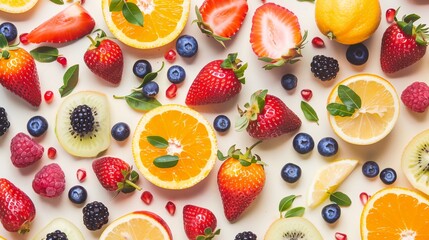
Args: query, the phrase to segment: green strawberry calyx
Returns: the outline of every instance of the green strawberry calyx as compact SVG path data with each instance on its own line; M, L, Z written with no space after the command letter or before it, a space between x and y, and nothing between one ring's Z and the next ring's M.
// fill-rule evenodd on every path
M136 182L137 182L139 178L139 174L136 171L132 170L132 167L129 169L120 170L123 177L123 181L117 183L117 189L116 191L118 195L120 192L127 193L133 192L136 189L140 191L142 188L137 185Z
M92 50L97 48L103 40L108 38L106 34L103 30L99 29L97 29L93 31L93 34L96 34L96 36L97 37L93 38L89 35L87 35L87 38L91 41L91 45L89 46L88 50Z
M225 69L229 69L233 70L234 73L238 80L243 84L245 84L245 80L244 73L248 66L247 62L246 64L245 62L243 65L241 60L237 58L238 54L239 53L230 53L232 54L228 54L228 57L220 64L221 68Z
M235 130L238 131L242 131L247 128L250 122L255 121L256 121L258 116L263 110L265 106L265 98L267 94L268 90L260 90L251 95L251 98L250 103L247 103L243 106L247 109L244 111L238 107L238 111L240 115L240 116L236 122L235 126Z
M221 230L219 229L218 229L214 231L209 227L206 227L204 231L204 235L198 235L196 238L196 240L209 240L213 239L216 235L219 235Z
M18 44L9 45L9 44L6 38L3 34L0 34L0 50L1 56L0 54L0 59L5 58L3 59L8 59L10 58L10 54L9 50L15 50L19 48L18 46L19 42Z
M415 40L417 44L424 46L427 46L429 43L427 39L429 39L429 27L426 26L426 24L420 24L416 26L414 24L420 17L419 15L415 14L404 15L402 19L403 20L398 20L396 16L399 10L399 7L396 11L395 18L394 17L395 22L398 26L406 35L411 36L415 36Z
M265 163L261 160L260 156L251 152L254 147L262 142L262 139L251 146L247 148L244 154L242 153L241 149L236 149L234 145L230 147L226 156L220 151L218 149L217 155L218 159L222 161L231 158L238 160L242 166L246 167L251 165L252 164L258 164L265 165Z
M226 48L224 41L231 40L231 38L220 36L215 34L213 30L210 26L209 24L205 23L199 10L198 6L195 6L195 10L197 18L197 19L192 22L195 23L196 23L202 33L206 34L208 36L212 37L218 42L225 48Z

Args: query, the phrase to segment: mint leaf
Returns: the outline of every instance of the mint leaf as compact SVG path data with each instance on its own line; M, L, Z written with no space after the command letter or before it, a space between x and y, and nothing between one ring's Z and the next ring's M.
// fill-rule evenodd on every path
M357 109L361 108L361 99L352 89L347 86L343 85L339 85L338 90L338 95L343 104L349 107L350 108Z
M337 103L331 103L327 105L327 109L329 113L333 116L335 116L348 117L353 115L355 111L355 109L350 107L343 104Z
M155 166L156 166L160 168L168 168L173 167L177 165L179 159L178 156L169 155L165 155L163 156L157 157L153 162Z
M305 209L304 207L298 207L291 209L285 213L284 217L286 218L293 217L302 217L304 215Z
M330 195L330 201L331 201L339 205L340 206L350 206L351 204L352 203L350 198L344 193L340 192L335 192L331 194Z
M65 96L69 95L76 86L78 82L79 72L79 66L80 65L76 64L72 66L65 72L65 73L63 77L63 85L59 90L61 97L65 97Z
M162 137L158 136L148 136L147 139L149 143L153 146L157 148L167 148L169 145L168 141Z
M59 54L58 48L46 46L40 46L42 47L38 47L30 51L30 53L36 61L47 63L52 62L56 60Z
M162 105L159 101L154 98L149 98L145 97L141 91L137 91L123 97L114 96L114 98L119 99L125 99L128 105L135 110L142 111L148 111Z
M290 195L286 197L282 198L279 204L279 212L281 213L285 211L291 207L294 201L298 196L294 195Z
M122 8L122 13L124 17L129 23L143 27L144 19L143 20L143 15L141 11L137 5L131 2L125 2Z
M301 101L301 110L303 111L304 115L307 120L316 122L318 125L318 121L319 119L317 114L311 105L304 101Z
M109 6L109 11L112 12L117 12L121 11L124 5L124 1L122 0L112 0Z

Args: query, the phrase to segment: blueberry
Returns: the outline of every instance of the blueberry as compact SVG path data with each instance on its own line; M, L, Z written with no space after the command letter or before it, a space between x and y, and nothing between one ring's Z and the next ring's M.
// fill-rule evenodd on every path
M185 72L184 68L178 65L173 65L168 69L167 76L168 79L171 83L178 84L184 81L186 76L186 72Z
M46 119L44 117L40 116L35 116L31 118L30 118L28 122L27 123L27 130L31 136L36 137L38 137L44 134L48 128L48 123Z
M329 157L335 155L338 151L338 144L336 140L334 138L330 137L324 137L326 138L322 138L318 143L317 147L318 151L322 156Z
M130 133L130 130L129 125L123 122L118 122L112 127L111 132L112 137L117 141L123 141L129 137Z
M379 173L379 166L376 162L372 161L366 161L362 166L362 172L364 176L371 178L376 177Z
M152 67L150 63L146 60L140 59L135 62L133 66L133 71L134 75L140 78L144 78L148 73L152 72Z
M291 163L286 163L281 170L281 176L283 179L285 181L289 183L294 183L299 180L299 179L301 176L301 169L298 165Z
M281 83L282 87L286 90L291 90L295 88L296 88L298 79L297 78L295 75L291 74L284 74L281 79Z
M219 132L223 132L227 131L230 127L231 123L229 118L227 116L223 115L219 115L214 119L213 123L214 129Z
M156 82L152 81L145 84L142 89L142 92L145 97L152 98L156 96L159 92L159 86Z
M341 208L337 205L339 204L329 204L322 208L322 216L325 221L329 223L333 223L337 221L340 218L341 214Z
M367 62L369 56L369 52L367 48L364 44L360 43L352 45L350 45L347 50L346 53L346 57L349 62L354 65L361 65Z
M197 40L193 37L189 35L183 35L179 37L176 43L176 50L179 55L183 57L188 57L188 58L193 56L197 53L198 49L198 44Z
M391 168L384 168L380 173L380 178L383 183L387 185L393 184L396 180L397 179L397 175L395 170Z
M74 185L76 186L71 187L68 193L68 197L70 201L76 204L81 204L85 202L87 198L87 193L86 189L82 186L78 185Z
M293 146L296 151L301 154L305 154L308 153L313 150L314 146L314 141L312 137L309 134L305 133L299 133L294 137L293 142Z
M11 42L15 40L17 36L17 30L16 26L12 23L8 22L3 22L5 23L0 24L0 34L3 34L6 38L8 42Z

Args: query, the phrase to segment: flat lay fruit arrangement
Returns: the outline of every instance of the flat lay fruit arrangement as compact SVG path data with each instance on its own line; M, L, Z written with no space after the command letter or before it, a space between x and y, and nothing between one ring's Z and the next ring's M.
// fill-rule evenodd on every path
M429 58L425 55L429 41L428 1L338 0L77 0L0 0L0 158L0 239L35 240L61 239L76 240L86 239L121 240L139 239L162 240L181 239L350 240L422 240L429 239L429 133L427 110L429 103Z

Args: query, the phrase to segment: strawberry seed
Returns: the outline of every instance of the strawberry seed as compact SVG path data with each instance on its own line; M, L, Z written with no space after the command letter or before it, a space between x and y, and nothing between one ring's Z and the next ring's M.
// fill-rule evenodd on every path
M165 206L166 209L171 216L173 216L176 210L176 205L172 202L170 201L169 200Z
M140 197L143 202L148 205L152 202L153 198L153 195L148 191L144 191L141 195L141 197Z
M86 171L83 169L78 169L76 175L79 182L83 182L86 178Z
M312 45L316 48L321 48L325 47L325 43L324 43L323 39L322 39L319 37L314 37L312 40Z
M388 23L392 23L394 20L394 18L396 14L396 10L392 8L390 8L386 10L386 20Z
M313 94L311 90L309 89L303 89L302 91L301 89L301 94L302 98L306 101L308 101L312 98Z

